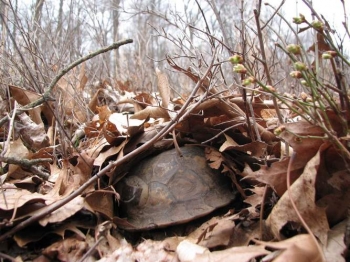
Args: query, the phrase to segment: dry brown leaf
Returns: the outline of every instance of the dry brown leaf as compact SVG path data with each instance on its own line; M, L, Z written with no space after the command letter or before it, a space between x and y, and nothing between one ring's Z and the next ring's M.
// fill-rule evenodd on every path
M255 207L261 204L263 195L264 195L265 189L267 187L263 186L255 186L252 188L246 189L252 192L253 194L247 197L244 201L245 202L249 204L254 207Z
M196 141L205 141L209 139L211 139L216 135L217 135L218 131L217 129L210 127L210 125L206 122L204 121L206 120L203 115L190 115L190 116L186 118L182 121L178 123L177 122L176 129L177 131L182 132L186 134L191 134Z
M278 250L284 250L278 257L273 260L275 262L295 261L302 262L323 262L322 257L318 250L318 249L310 235L302 234L286 240L278 242L265 242L256 240L254 241L263 246Z
M244 179L250 179L252 178L260 182L270 185L273 190L278 194L276 195L282 196L285 192L287 188L286 183L286 177L288 164L290 158L285 158L284 160L277 162L272 163L271 166L261 166L260 169L254 172L247 164L244 170L241 175L244 176ZM308 158L303 155L296 155L293 166L291 168L290 178L292 183L298 178L303 171L304 167L308 160Z
M350 200L350 190L347 190L349 191L343 193L337 192L329 194L328 194L317 200L317 205L325 208L328 220L329 225L332 226L341 221L347 217L347 212Z
M266 153L267 148L267 144L262 142L257 141L242 145L240 145L233 140L232 138L225 134L226 141L222 144L219 150L221 152L232 149L240 151L248 154L251 156L257 157L259 158L263 157Z
M49 223L55 223L63 221L76 213L84 208L84 198L80 196L78 196L63 206L56 210L51 213L47 216L39 220L39 224L43 226L45 226ZM40 208L39 212L44 212L46 208L45 207L41 209Z
M129 99L121 99L119 103L117 104L126 103L131 103L134 107L134 112L136 113L144 109L145 107L153 105L154 106L158 106L159 104L156 100L152 95L148 93L143 92L136 95L134 95L131 99L131 95Z
M258 220L257 222L253 223L246 227L238 226L235 228L234 233L232 237L232 241L231 246L235 247L244 246L248 246L251 241L251 239L256 239L261 238L260 228L260 224Z
M83 152L73 154L73 158L76 158L76 164L74 165L70 164L70 169L73 173L73 175L78 176L80 180L79 185L83 185L86 181L90 179L92 171L94 159L90 158L90 156L85 152L87 151L81 151ZM91 189L93 191L94 187L93 184ZM88 190L87 188L86 193Z
M25 145L32 151L37 151L45 147L51 146L50 145L50 143L49 138L46 133L43 123L37 124L31 120L27 114L23 113L19 115L18 114L19 121L20 119L21 124L17 123L17 127L19 130L20 135L21 133L21 138Z
M265 255L270 253L269 251L265 250L265 248L261 246L249 246L235 247L227 249L220 251L209 252L209 250L193 243L187 240L183 240L178 246L176 252L181 262L190 262L194 261L199 262L210 262L231 261L248 262L257 257Z
M152 261L176 262L178 261L174 252L170 251L167 250L167 247L164 242L160 241L146 240L145 241L138 245L132 257L135 261L154 262Z
M82 102L83 97L79 88L80 84L78 79L75 76L75 70L72 70L70 73L61 78L53 90L54 95L61 98L60 104L63 109L63 113L65 114L66 119L70 121L75 124L80 124L86 122L87 118L87 112L86 108L82 105L83 101Z
M85 147L85 145L81 144L81 146L82 148L86 148L86 153L89 157L95 159L100 155L101 151L110 146L106 139L104 137L100 136L94 140L88 140L87 142L87 146Z
M19 180L10 181L17 187L23 189L25 189L31 192L34 192L37 186L39 185L44 181L37 176L30 176L32 177L27 177L22 180L17 181Z
M299 122L288 123L284 124L285 131L282 132L279 137L280 137L292 147L294 151L303 155L310 157L314 156L320 147L324 142L321 138L324 137L324 131L319 127L311 124L305 121L297 121Z
M311 230L324 246L327 242L327 233L329 228L325 209L316 206L315 201L315 184L318 166L320 162L320 153L318 152L307 164L302 175L294 182L290 189L292 197L301 215ZM294 209L291 204L288 193L286 191L273 209L266 222L267 226L277 239L282 239L281 230L288 222L293 222L300 223L299 219Z
M219 150L221 152L225 152L223 151L228 150L234 148L238 146L238 143L237 143L230 137L228 135L224 134L225 135L225 139L226 139L224 143L221 146Z
M55 184L54 185L53 189L49 192L49 195L54 196L56 200L57 199L68 195L75 190L79 186L78 182L75 182L79 179L74 179L74 176L71 175L70 168L70 164L67 160L63 160L62 162L62 166L63 167L59 168L54 165L51 168L51 175L49 179L51 181Z
M86 63L85 62L81 64L79 75L79 81L78 86L79 84L79 90L83 91L85 87L88 80L88 79L85 72L85 67Z
M70 237L57 242L56 242L48 247L43 251L43 254L48 257L53 261L55 260L64 261L79 261L89 248L88 244L83 240L79 240L78 238L74 237ZM92 260L85 260L83 261L89 262Z
M3 210L11 210L16 209L24 205L29 202L36 202L43 203L47 200L52 199L52 197L47 195L42 195L38 193L31 193L30 191L22 189L17 188L13 185L8 183L2 185L3 190L4 189L2 198L1 196L0 199L0 209ZM5 200L4 198L6 198L6 202Z
M188 239L193 239L199 245L208 248L221 247L228 246L235 227L235 223L234 221L218 217L213 217L208 221L203 224L197 229L188 236Z
M343 252L346 248L344 242L344 235L346 228L346 220L343 221L332 228L330 230L328 233L328 237L327 246L323 246L323 250L325 255L326 261L339 262L345 262L345 258L342 256Z
M315 137L323 137L324 133L322 129L303 121L285 124L285 130L279 135L282 139L289 143L296 155L291 168L290 178L292 183L300 176L306 164L316 153L324 142L323 140ZM279 196L283 195L286 189L286 176L288 164L290 158L285 158L281 161L272 163L271 166L261 166L259 170L252 172L251 168L246 165L244 172L241 174L246 178L253 178L260 182L266 183L272 187Z
M122 135L128 135L131 137L139 133L143 132L144 128L144 122L143 120L135 119L130 117L126 114L118 113L112 113L107 121L114 125L115 125L116 130ZM107 130L109 130L108 127Z
M160 94L162 101L161 103L162 107L167 109L169 105L170 99L170 87L167 75L163 72L161 72L157 67L156 70L158 90Z
M42 227L36 226L34 231L33 228L29 227L21 231L14 236L14 239L18 245L18 246L23 247L29 243L35 242L41 239L50 234L54 234L59 235L63 240L67 231L73 232L82 239L85 239L85 235L78 227L84 225L81 223L73 222L71 223L63 224L58 226L58 227L51 229L45 228L47 227Z
M205 150L205 156L206 158L209 162L209 166L214 169L219 169L223 161L222 156L220 152L212 148L206 147Z
M321 55L323 52L332 50L332 49L329 44L325 41L325 37L321 33L317 32L317 40L318 50ZM315 43L309 47L308 52L311 51L315 52Z
M335 188L342 192L348 191L350 187L350 175L348 170L346 169L342 169L332 174L331 178L327 180L328 183Z
M165 120L169 120L170 118L170 117L167 110L161 107L147 106L146 108L136 113L130 117L130 119L134 119L145 120L149 118L155 118L153 119L164 118Z
M88 138L93 138L98 137L101 133L102 128L103 130L103 125L99 120L93 119L93 120L87 123L86 124L84 128L84 133L87 139Z
M120 242L120 244L119 248L115 249L115 251L111 254L104 257L97 261L100 262L107 262L124 261L128 262L135 261L134 257L133 259L134 253L134 251L132 246L124 239L123 238ZM145 260L140 260L143 261L147 261ZM176 260L173 262L177 262Z
M97 109L99 105L99 100L101 96L103 97L105 93L105 92L104 88L99 88L95 93L91 99L88 106L90 110L94 113L98 113L98 109Z
M111 220L113 220L112 219L114 215L113 213L114 209L114 203L113 199L115 198L115 192L110 189L106 189L104 190L96 190L89 194L85 197L85 201L94 212L98 212L106 217ZM109 193L107 192L110 191Z
M11 85L9 85L9 89L12 96L20 105L24 106L30 103L35 101L41 97L42 96L37 93L15 86ZM36 108L29 110L29 115L32 120L33 121L37 124L42 124L41 113L42 110L41 107L36 107Z
M10 142L8 151L6 152L5 157L10 157L18 159L31 159L31 157L32 153L29 151L27 147L26 148L20 138L16 140ZM12 164L9 164L8 175L10 177L20 179L28 175L31 175L31 173L26 173L25 170L24 172L20 166Z
M124 138L122 135L115 124L109 121L108 121L104 123L103 128L103 136L110 145L117 144L122 141L125 140L125 135L124 133Z
M176 249L179 243L184 240L186 239L186 237L176 236L172 237L168 237L162 241L166 250L169 251L173 252L177 250Z
M93 165L96 166L100 167L106 160L108 158L117 154L124 148L127 141L128 140L124 140L119 146L113 146L108 149L107 150L103 152L98 154L98 155L94 160L94 161ZM99 150L98 152L100 152Z
M97 113L98 111L99 120L103 122L108 120L108 119L112 113L112 112L107 105L104 105L100 107L98 106L96 107Z

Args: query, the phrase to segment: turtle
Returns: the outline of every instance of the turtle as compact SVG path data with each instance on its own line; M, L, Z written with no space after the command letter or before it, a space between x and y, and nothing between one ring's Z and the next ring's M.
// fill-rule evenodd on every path
M148 230L170 226L185 223L203 216L207 215L216 209L227 205L234 200L235 194L229 178L218 171L211 168L208 165L202 148L194 146L185 146L180 148L181 154L175 149L168 150L157 155L143 160L136 165L130 171L116 186L117 190L121 197L119 209L119 217L126 217L128 223L122 223L121 228L125 230L134 231Z

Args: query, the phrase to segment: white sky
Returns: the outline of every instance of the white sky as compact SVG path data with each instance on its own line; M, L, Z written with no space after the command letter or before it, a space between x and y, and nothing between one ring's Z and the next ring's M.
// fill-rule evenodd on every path
M350 42L344 27L342 23L345 21L343 6L340 0L314 0L311 1L315 11L321 16L322 14L328 22L331 27L331 29L335 29L337 33L337 37L335 37L336 43L339 43L339 38L343 39L343 45L345 53L348 53L350 49ZM284 4L282 9L286 19L292 22L292 18L298 16L298 14L303 14L308 21L312 21L311 12L309 8L305 4L302 0L286 0ZM283 0L264 0L263 3L267 2L271 5L277 8ZM345 4L345 8L348 15L350 15L350 0L344 0ZM349 27L349 17L347 22Z
M313 0L312 3L314 8L319 15L323 15L328 21L330 25L336 27L338 30L338 27L343 27L341 23L344 21L344 14L342 5L340 0ZM297 16L298 13L304 14L308 20L311 21L311 12L307 7L302 0L286 0L285 5L284 3L283 9L289 21L293 17ZM282 0L265 0L264 3L267 2L275 7L278 7ZM344 0L347 12L350 12L350 4L349 0Z

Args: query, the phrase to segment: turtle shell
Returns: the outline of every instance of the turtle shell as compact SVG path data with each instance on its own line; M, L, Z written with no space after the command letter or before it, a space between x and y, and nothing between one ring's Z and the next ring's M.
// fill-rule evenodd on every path
M183 223L208 214L218 208L227 205L233 200L235 195L232 191L230 180L218 171L210 168L207 164L203 149L193 146L189 146L180 148L182 155L181 157L175 149L163 152L156 156L141 161L135 168L131 169L130 173L119 182L117 186L117 191L121 194L120 211L120 216L125 217L132 226L122 225L121 227L127 230L145 230Z

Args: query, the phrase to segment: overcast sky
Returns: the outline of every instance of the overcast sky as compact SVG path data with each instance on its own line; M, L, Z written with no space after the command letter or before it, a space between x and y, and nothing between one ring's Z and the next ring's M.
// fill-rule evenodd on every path
M342 27L341 23L344 21L344 14L342 5L340 0L313 0L312 3L315 9L318 13L323 15L329 22L331 26ZM284 11L290 18L295 16L299 13L301 13L311 20L311 13L302 0L286 0L283 9ZM281 3L281 0L265 0L264 3L267 2L276 7ZM344 0L346 7L346 11L349 12L350 10L350 4L349 0Z

